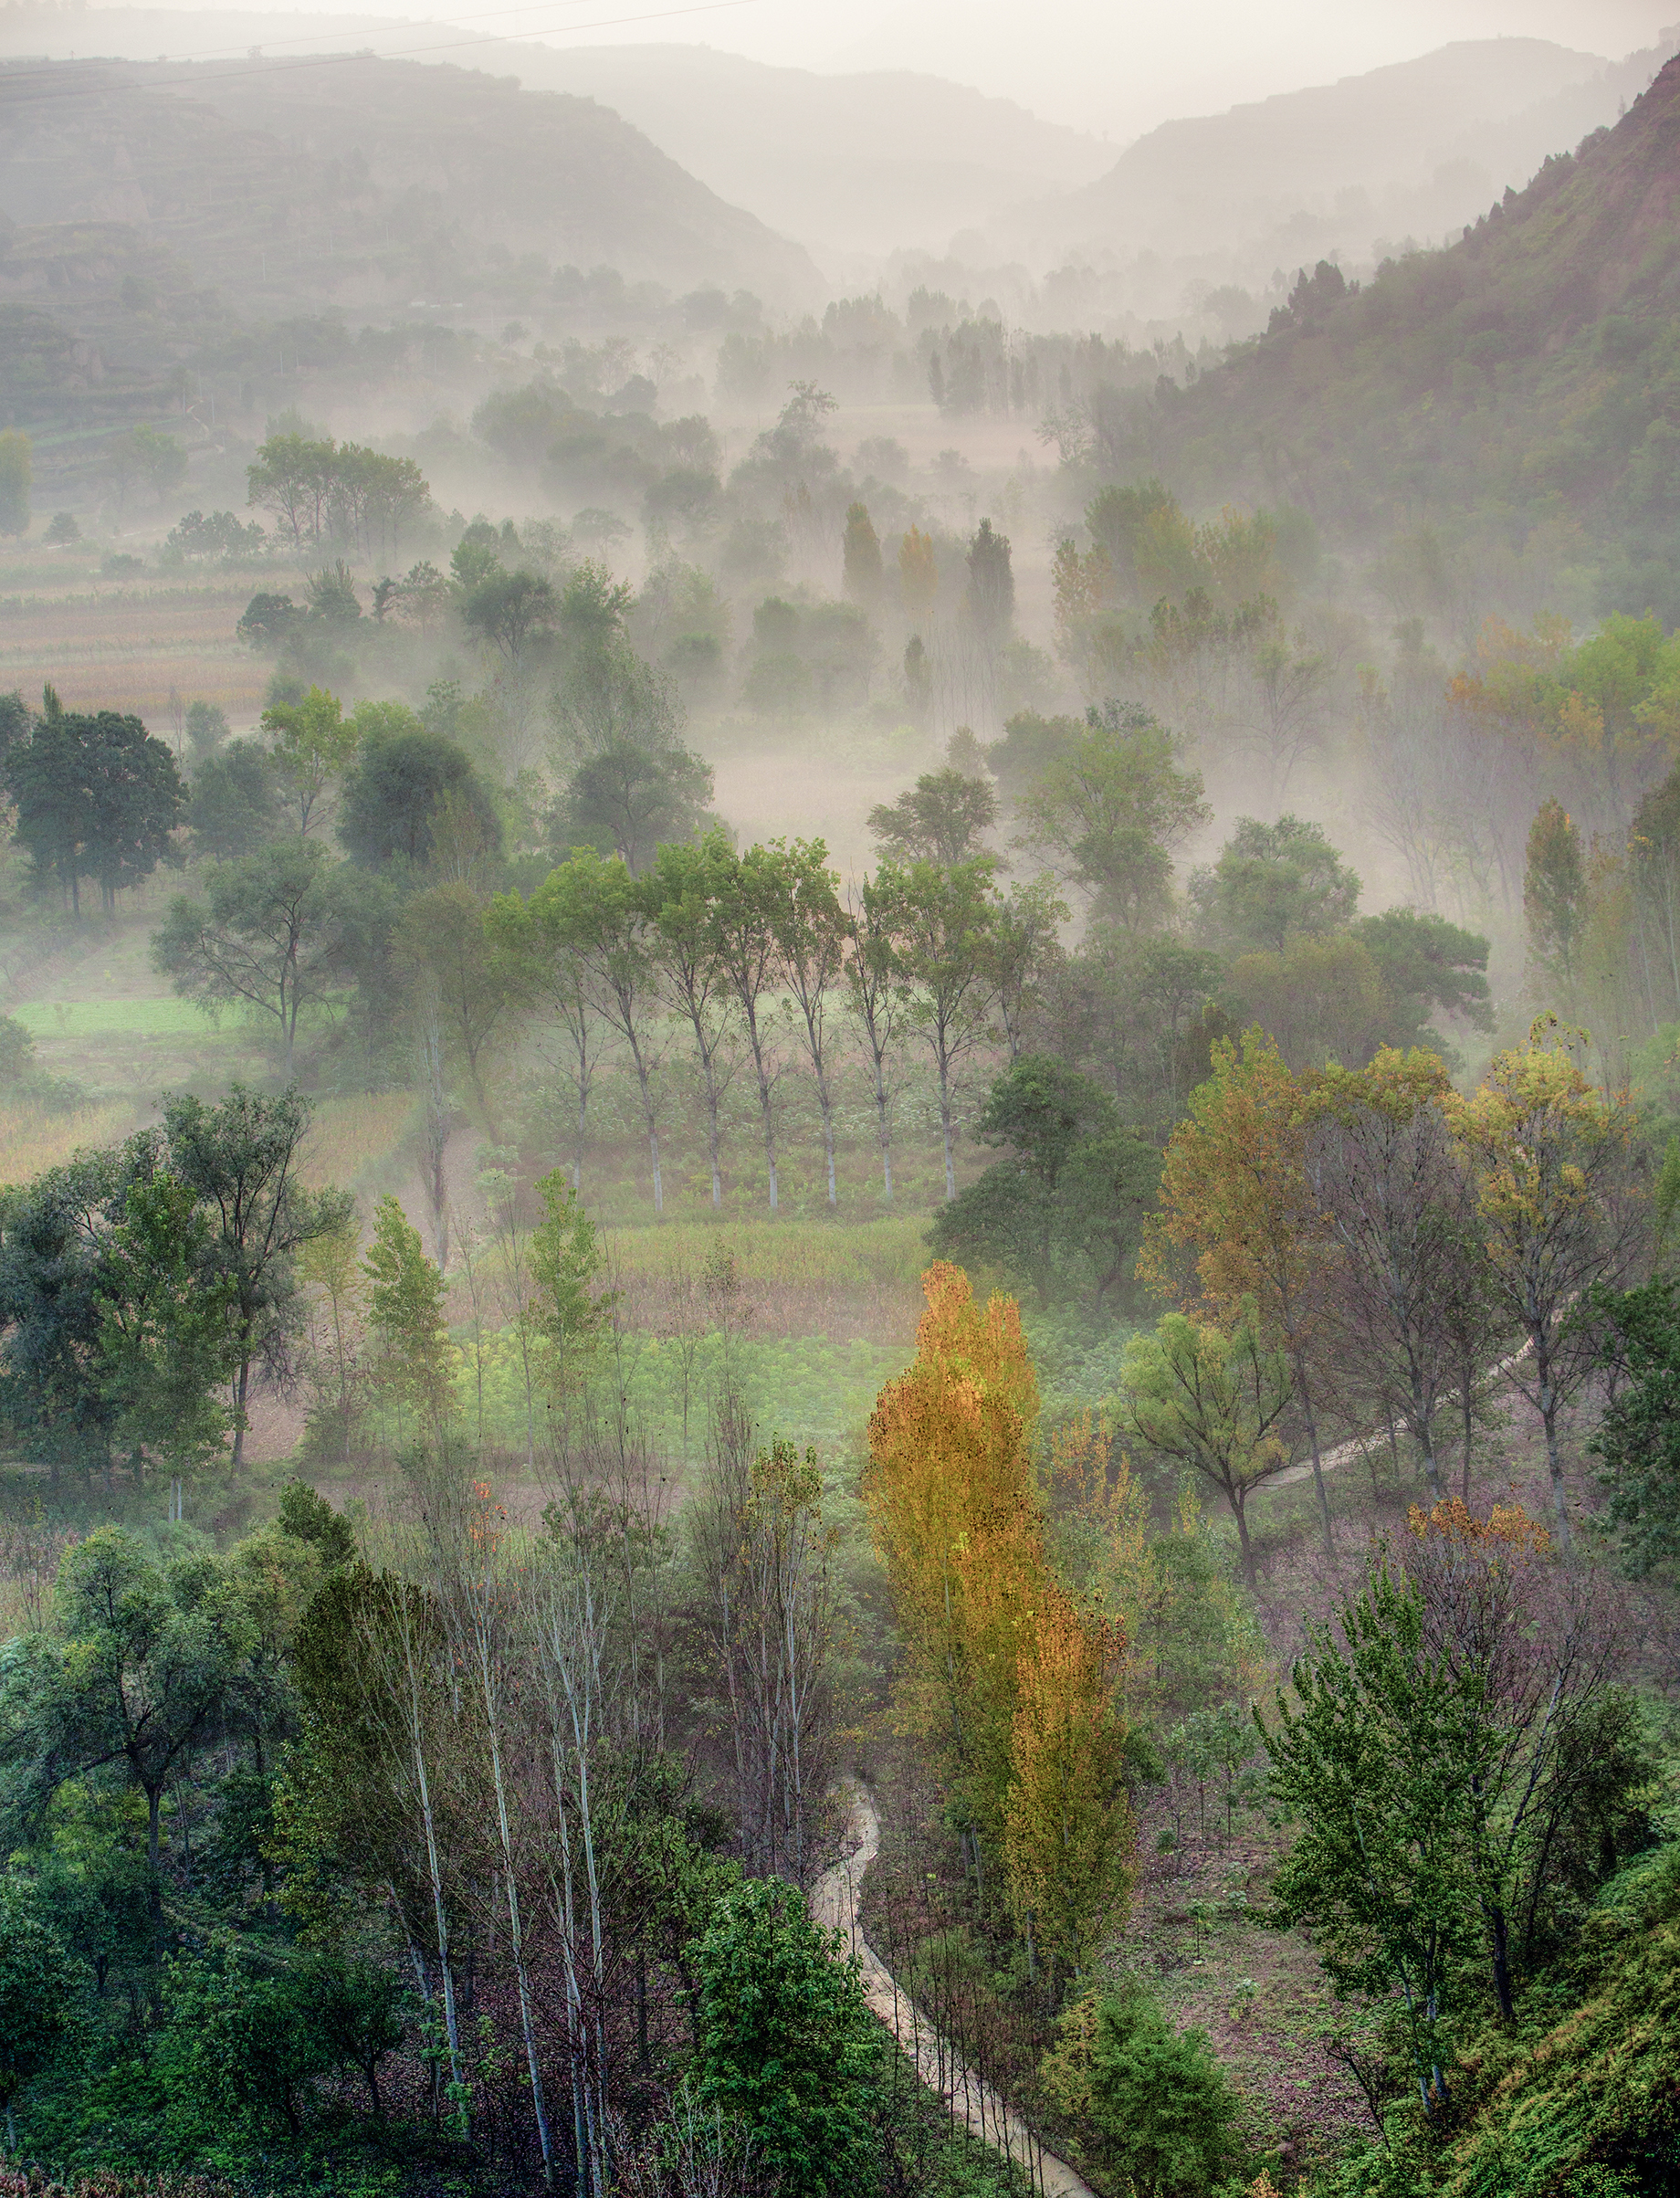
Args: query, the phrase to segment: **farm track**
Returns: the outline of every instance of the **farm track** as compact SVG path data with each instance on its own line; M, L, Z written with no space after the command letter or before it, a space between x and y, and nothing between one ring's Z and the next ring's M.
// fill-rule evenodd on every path
M922 2081L946 2102L954 2119L1022 2169L1031 2189L1048 2198L1097 2198L1091 2187L1072 2167L1040 2146L1028 2126L977 2073L959 2058L953 2046L923 2017L868 1943L857 1918L863 1877L879 1850L879 1817L871 1793L861 1779L848 1778L841 1786L851 1817L849 1842L841 1856L816 1881L812 1893L812 1910L824 1927L844 1932L858 1957L866 2002L912 2061Z

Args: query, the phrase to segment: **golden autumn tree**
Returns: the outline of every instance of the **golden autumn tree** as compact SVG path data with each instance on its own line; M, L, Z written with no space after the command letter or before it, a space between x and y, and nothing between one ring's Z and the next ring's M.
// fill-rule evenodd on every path
M1338 1251L1309 1183L1306 1162L1308 1130L1303 1093L1271 1037L1256 1026L1244 1033L1240 1047L1222 1040L1213 1047L1213 1075L1192 1094L1189 1114L1168 1143L1160 1183L1160 1211L1141 1264L1164 1296L1179 1295L1167 1254L1170 1246L1192 1251L1201 1294L1222 1326L1234 1326L1247 1303L1261 1332L1286 1360L1308 1440L1326 1548L1333 1546L1323 1479L1317 1403L1317 1364L1329 1286L1338 1263Z
M1010 1904L1018 1922L1051 1961L1079 1971L1096 1950L1099 1933L1126 1899L1134 1830L1121 1777L1125 1735L1114 1707L1111 1671L1119 1656L1122 1636L1108 1620L1078 1605L1055 1581L1047 1581L1035 1614L1032 1636L1019 1661L1003 1834Z
M1482 1085L1469 1100L1450 1092L1444 1100L1454 1136L1473 1172L1489 1277L1497 1300L1526 1340L1527 1351L1508 1363L1509 1378L1537 1411L1543 1425L1559 1541L1568 1549L1570 1530L1560 1446L1559 1414L1596 1367L1597 1341L1591 1321L1569 1316L1586 1306L1595 1287L1626 1287L1644 1246L1648 1210L1634 1138L1635 1114L1626 1090L1601 1094L1587 1078L1575 1057L1582 1038L1549 1015L1535 1021L1527 1046L1496 1054Z
M978 1307L962 1269L938 1262L922 1278L928 1308L919 1328L917 1357L904 1376L884 1388L869 1425L870 1461L864 1491L908 1651L908 1671L900 1699L906 1720L935 1742L942 1770L977 1835L997 1849L1007 1783L1017 1664L1047 1580L1032 1467L1032 1441L1039 1398L1015 1303L1001 1294Z

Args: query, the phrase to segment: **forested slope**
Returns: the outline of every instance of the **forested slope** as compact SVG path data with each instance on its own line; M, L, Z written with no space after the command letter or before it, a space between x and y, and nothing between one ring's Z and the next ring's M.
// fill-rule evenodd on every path
M1680 335L1673 317L1680 286L1680 62L1671 62L1618 125L1549 160L1521 194L1509 194L1450 248L1391 261L1362 289L1326 263L1300 281L1269 329L1187 390L1160 385L1109 444L1118 470L1167 468L1182 492L1208 501L1235 495L1304 505L1334 537L1368 546L1420 525L1540 559L1539 594L1556 594L1559 573L1587 565L1585 608L1654 606L1671 620L1680 610L1680 570L1672 540L1680 498Z

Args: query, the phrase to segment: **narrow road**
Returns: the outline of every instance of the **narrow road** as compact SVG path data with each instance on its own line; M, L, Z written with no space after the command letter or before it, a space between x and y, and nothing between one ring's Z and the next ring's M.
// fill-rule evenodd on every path
M846 1852L817 1879L811 1896L812 1912L825 1928L843 1931L859 1958L866 2003L896 2036L924 2083L947 2103L954 2118L1022 2169L1031 2188L1049 2198L1096 2198L1091 2187L1066 2162L1041 2149L1026 2125L975 2072L957 2058L953 2046L923 2018L868 1944L856 1917L864 1874L879 1850L879 1820L873 1798L861 1780L847 1778L840 1788L852 1816Z

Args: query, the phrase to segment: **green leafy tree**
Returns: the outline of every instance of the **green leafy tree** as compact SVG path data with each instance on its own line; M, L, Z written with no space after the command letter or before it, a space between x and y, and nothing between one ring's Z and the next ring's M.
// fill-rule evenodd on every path
M7 2154L15 2158L18 2148L14 2109L19 2091L46 2069L74 2035L86 1971L56 1930L41 1917L30 1886L9 1875L0 1880L0 2100L5 2111Z
M658 1007L658 972L645 893L621 858L605 859L587 848L575 853L547 878L531 897L517 933L526 950L551 969L573 957L591 1004L628 1048L636 1075L650 1152L656 1214L664 1210L656 1078L663 1057Z
M654 929L654 949L667 994L689 1024L694 1035L706 1105L708 1149L713 1208L721 1204L719 1109L729 1073L727 1045L730 994L727 977L713 950L712 930L715 902L727 884L735 857L727 836L719 829L686 845L660 845L642 888Z
M51 1630L28 1635L0 1678L0 1756L16 1776L21 1795L39 1808L68 1781L111 1769L121 1772L144 1797L155 1921L163 1799L186 1752L212 1728L256 1646L256 1630L242 1599L219 1574L194 1568L166 1579L127 1530L105 1525L67 1551L60 1564Z
M1246 1502L1253 1490L1288 1464L1289 1452L1278 1431L1294 1393L1287 1356L1265 1344L1251 1305L1244 1307L1229 1330L1172 1311L1161 1316L1153 1333L1135 1335L1127 1345L1122 1372L1121 1406L1137 1437L1162 1457L1176 1461L1205 1479L1224 1497L1237 1528L1245 1578L1252 1590L1257 1582L1246 1520Z
M1601 1462L1608 1520L1616 1530L1624 1565L1634 1577L1664 1572L1680 1562L1680 1282L1661 1277L1623 1293L1599 1288L1592 1300L1604 1337L1603 1357L1622 1376L1588 1446Z
M486 575L466 593L461 607L461 620L467 631L486 643L516 668L527 651L554 634L560 613L560 603L551 581L528 570L510 572L499 569Z
M555 816L556 832L568 849L585 847L619 857L638 878L647 870L663 845L688 841L706 824L713 792L713 773L705 760L681 746L654 749L619 741L586 757L572 776Z
M1118 1226L1135 1250L1160 1171L1159 1156L1119 1130L1112 1099L1093 1081L1046 1054L1022 1055L994 1084L974 1130L982 1142L1008 1148L1011 1157L995 1164L939 1211L929 1236L930 1247L943 1258L973 1258L1025 1273L1048 1303L1057 1264L1069 1251L1090 1250L1097 1256L1098 1302L1114 1281L1124 1256L1105 1241L1104 1230Z
M1206 884L1205 907L1221 942L1233 953L1255 951L1281 953L1291 941L1345 929L1353 919L1360 889L1360 879L1346 867L1320 826L1286 814L1272 825L1240 817Z
M7 1422L56 1472L66 1463L87 1470L110 1465L119 1404L100 1374L102 1320L99 1302L100 1250L136 1173L132 1158L126 1151L86 1153L23 1184L0 1190L0 1398Z
M614 1299L598 1286L606 1262L596 1228L573 1189L558 1170L540 1178L536 1187L544 1215L532 1233L530 1255L535 1327L551 1354L557 1382L563 1383L572 1372L574 1361L595 1341L610 1317Z
M369 1316L380 1345L378 1382L400 1414L411 1414L427 1435L436 1437L454 1418L457 1408L455 1376L456 1354L445 1318L443 1276L425 1254L418 1232L409 1224L397 1199L386 1194L375 1208L373 1237L362 1267L369 1280Z
M947 1199L954 1198L954 1078L962 1062L984 1041L993 996L992 945L994 909L992 888L996 868L994 857L980 855L950 868L919 860L905 868L883 863L876 882L891 899L899 930L897 943L899 966L910 988L912 1025L931 1053L938 1085Z
M877 2051L856 1956L846 1957L842 1933L826 1934L812 1920L799 1889L773 1878L743 1882L719 1898L706 1930L688 1951L693 1975L697 2088L703 2105L744 2126L764 2162L789 2189L814 2194L873 2189L876 2178L871 2124Z
M346 884L318 843L289 837L273 841L234 861L213 865L205 874L204 899L177 895L152 943L152 965L172 980L175 991L212 1014L230 1004L272 1025L281 1044L285 1073L291 1076L300 1022L306 1010L327 999L346 973L349 932Z
M1173 854L1209 814L1199 773L1180 769L1172 739L1148 713L1110 705L1105 711L1090 710L1086 729L1070 749L1048 760L1026 794L1021 808L1031 842L1059 857L1069 878L1086 894L1094 911L1133 933L1156 929L1171 907Z
M431 857L439 817L464 807L476 819L484 848L499 854L503 836L500 816L468 757L453 741L425 729L404 712L408 724L394 731L380 727L364 732L354 764L345 775L337 830L340 840L355 861L372 866L402 859L417 866Z
M272 737L274 769L297 807L299 833L307 836L316 806L329 785L348 769L355 754L361 729L355 718L346 720L338 698L319 686L311 686L299 701L273 704L264 714L261 726Z
M987 780L948 768L924 775L892 805L878 805L868 813L868 830L890 859L899 862L920 860L949 866L964 861L980 853L982 836L997 822L997 795Z
M220 1448L229 1424L228 1385L237 1368L235 1279L213 1270L212 1225L191 1185L164 1173L130 1187L121 1219L100 1249L98 1298L102 1371L119 1407L116 1438L137 1454L147 1449L182 1478Z
M276 769L269 754L254 741L237 740L205 756L194 772L186 815L194 856L217 860L238 860L251 854L278 834L281 822Z

